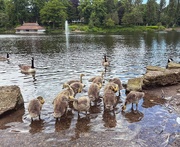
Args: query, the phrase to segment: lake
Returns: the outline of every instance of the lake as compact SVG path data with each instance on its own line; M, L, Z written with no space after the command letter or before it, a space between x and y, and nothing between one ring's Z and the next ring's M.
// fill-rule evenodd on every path
M153 133L146 136L145 142L149 136L155 137L162 130L158 128L163 128L164 133L168 135L175 132L178 128L176 120L177 114L168 112L170 111L161 105L155 105L151 107L145 106L143 99L139 102L138 112L134 115L130 110L130 106L127 107L127 111L124 113L121 112L122 103L118 103L115 110L115 116L110 113L104 112L102 100L98 106L91 107L90 112L87 119L84 114L80 114L82 118L78 118L77 111L69 111L67 117L63 118L57 123L52 115L53 111L53 107L52 102L55 97L62 89L63 83L71 79L79 79L80 74L84 72L83 82L86 86L83 92L76 95L76 98L87 94L88 88L91 83L87 81L92 77L99 75L105 70L101 64L104 52L110 61L110 65L106 70L104 77L106 84L110 78L116 77L120 78L123 84L127 83L128 79L142 76L146 71L146 65L166 67L168 58L173 58L175 62L180 62L180 32L162 32L154 33L139 33L116 35L81 34L57 35L0 35L0 56L5 56L8 51L10 54L10 62L0 62L0 86L9 85L19 85L25 102L25 109L21 114L19 119L7 119L5 125L0 127L0 129L10 132L29 133L33 134L40 133L48 133L59 132L76 139L81 138L81 134L95 132L105 132L108 130L122 134L114 137L117 139L132 140L138 133L153 129ZM41 96L45 98L45 103L42 109L41 121L34 121L32 124L27 109L29 101L37 96ZM32 75L26 75L21 73L17 64L31 64L31 57L34 57L35 66L37 70L34 81ZM120 100L124 103L125 96L125 88L121 92ZM161 143L166 141L163 135ZM176 127L171 125L176 123ZM132 137L127 137L130 133ZM103 94L102 89L101 94Z

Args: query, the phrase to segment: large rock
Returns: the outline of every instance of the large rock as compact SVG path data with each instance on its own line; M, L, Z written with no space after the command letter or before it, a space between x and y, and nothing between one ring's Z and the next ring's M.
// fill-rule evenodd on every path
M129 92L133 90L134 91L142 91L142 86L143 78L136 78L132 79L129 79L127 85L126 91Z
M167 69L163 71L148 71L143 77L143 83L142 88L146 89L149 88L162 86L171 85L177 84L180 80L180 69L170 69L172 70Z
M169 62L167 66L167 69L175 69L180 68L180 64L178 63L173 62Z
M147 66L146 68L147 70L145 74L141 77L139 78L129 79L127 85L127 89L125 90L129 91L133 90L137 91L141 91L143 89L148 89L156 87L167 86L176 84L180 82L180 68L177 67L179 66L176 66L177 68L169 68L168 69L159 67L157 66Z
M12 110L16 110L24 106L24 101L19 87L14 85L12 86L0 86L0 115L8 111Z

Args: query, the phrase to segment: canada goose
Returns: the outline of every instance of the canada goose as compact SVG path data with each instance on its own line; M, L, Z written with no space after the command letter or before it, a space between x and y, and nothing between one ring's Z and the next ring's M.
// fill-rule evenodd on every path
M40 115L42 107L42 106L45 102L43 98L44 97L38 96L37 98L30 101L28 106L28 110L31 117L32 122L33 120L33 118L39 117L40 120Z
M79 117L79 112L85 111L87 116L87 111L89 111L90 105L90 101L89 97L84 96L82 97L77 98L79 99L74 99L73 104L74 109L78 111L78 115Z
M67 82L66 83L70 85L71 84L75 82L79 82L82 83L82 77L86 75L84 74L80 74L80 80L71 80Z
M136 103L136 109L137 111L138 104L140 99L144 97L145 93L144 95L144 92L132 91L129 93L128 94L126 98L125 103L122 108L122 112L123 111L126 109L126 105L130 103L132 103L132 110L133 108L133 103Z
M59 118L64 114L67 112L68 104L68 96L66 95L61 94L59 95L54 99L53 103L54 109L54 114L53 112L54 119L55 117L57 121L58 119Z
M73 89L74 93L74 97L75 97L77 93L81 93L83 89L83 84L79 82L75 82L71 84L70 83L70 87Z
M94 101L99 99L100 95L99 97L100 90L102 86L102 84L100 83L92 83L89 88L88 91L88 96L90 99L90 100L94 102Z
M98 83L98 82L102 84L103 84L103 80L104 72L103 73L102 71L101 76L96 76L90 79L89 78L89 82Z
M22 64L19 64L20 69L22 73L35 73L36 71L35 67L34 66L34 57L32 57L31 62L31 66Z
M109 66L110 64L110 63L107 58L107 56L108 55L104 54L104 58L102 62L102 65L105 66Z
M114 110L114 109L116 105L117 99L113 89L115 88L112 86L109 87L109 88L104 91L103 100L104 105L104 109L110 110L110 111Z
M120 90L124 89L123 88L121 81L119 78L112 78L114 79L110 79L109 82L112 82L118 85L119 97L120 95Z
M1 57L0 55L0 61L9 61L9 54L8 52L6 57Z

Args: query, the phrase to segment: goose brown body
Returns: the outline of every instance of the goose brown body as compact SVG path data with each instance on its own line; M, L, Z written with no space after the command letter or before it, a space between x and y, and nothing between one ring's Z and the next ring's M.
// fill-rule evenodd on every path
M21 72L26 74L27 72L27 74L30 73L35 73L36 71L35 67L34 66L34 59L32 56L31 62L31 66L23 64L20 64L18 65L21 71Z
M9 61L9 54L8 52L6 57L0 56L0 61Z

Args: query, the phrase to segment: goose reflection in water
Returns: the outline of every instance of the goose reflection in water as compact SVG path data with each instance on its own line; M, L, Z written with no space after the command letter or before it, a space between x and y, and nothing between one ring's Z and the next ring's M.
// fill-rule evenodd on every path
M57 120L55 123L55 132L60 132L60 131L69 129L71 125L71 120L72 122L73 115L72 111L68 111L66 115L63 115L60 119L60 121Z
M115 113L113 113L110 111L104 111L103 116L104 126L108 128L111 128L116 127L117 123L116 117Z
M88 132L90 132L91 129L89 123L90 125L90 119L87 115L86 117L78 117L75 130L75 135L76 136L72 137L72 141L73 140L80 138L80 134Z
M29 132L32 134L39 133L43 131L44 129L44 120L35 120L30 122L32 123L28 126L30 126L30 128Z
M132 108L130 112L126 112L122 111L121 114L126 118L128 122L133 123L133 122L137 122L141 121L144 116L144 114L138 110L134 110Z

